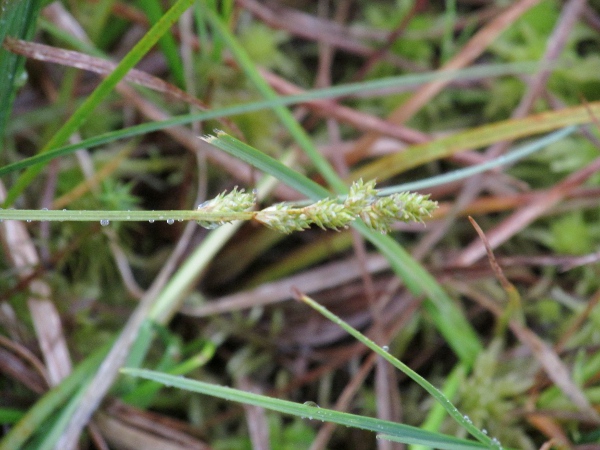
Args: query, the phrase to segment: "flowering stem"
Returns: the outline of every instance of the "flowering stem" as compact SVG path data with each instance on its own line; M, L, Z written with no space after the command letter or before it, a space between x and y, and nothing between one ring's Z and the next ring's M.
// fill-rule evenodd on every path
M200 220L210 222L228 222L236 220L251 220L256 212L250 211L232 212L228 213L212 212L207 212L196 210L128 211L75 210L28 210L8 209L6 210L0 210L0 220L43 221L99 221L103 220L116 221L126 221L130 222L141 221L163 221L172 220L177 221Z
M374 181L365 182L358 180L350 187L348 195L342 197L324 198L306 206L297 206L281 203L256 211L256 193L235 188L229 192L224 192L198 206L198 210L170 211L115 211L21 210L0 210L0 220L53 221L100 221L101 225L106 226L112 221L165 221L170 225L176 221L195 220L201 226L211 229L232 221L241 220L255 220L270 228L285 233L303 230L315 225L323 229L334 229L345 228L356 219L362 219L368 227L383 233L389 232L394 221L422 221L437 207L437 203L420 194L406 192L379 197Z

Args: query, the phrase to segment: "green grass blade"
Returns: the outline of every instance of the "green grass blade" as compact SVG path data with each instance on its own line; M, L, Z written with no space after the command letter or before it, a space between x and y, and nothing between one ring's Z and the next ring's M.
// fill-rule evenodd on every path
M404 281L408 289L416 296L427 296L424 304L435 325L451 347L469 368L482 347L475 332L460 310L433 277L419 264L412 258L408 252L389 236L378 233L370 229L363 223L356 221L351 225L376 246L388 260L392 268ZM255 166L279 179L286 180L298 191L312 200L317 200L330 194L327 190L313 181L298 173L293 171L276 160L254 148L224 133L220 133L217 137L210 138L211 143L222 150Z
M50 450L54 449L64 430L71 416L77 407L85 392L85 386L82 385L70 396L66 404L49 419L52 423L48 430L44 430L44 435L36 436L32 443L32 447L38 450Z
M376 247L387 259L395 273L400 276L411 293L416 297L425 296L423 305L438 330L455 353L467 367L471 367L482 348L477 334L461 310L449 296L433 276L421 265L414 260L410 254L389 235L383 235L370 229L363 223L356 221L353 226Z
M375 175L379 180L384 180L423 164L451 156L459 152L476 149L506 140L513 140L525 138L538 134L545 133L564 127L594 122L594 117L600 116L600 101L588 104L536 114L520 119L512 119L485 125L422 144L410 146L403 151L386 155L364 165L352 172L351 177L369 179Z
M385 440L393 442L403 443L407 443L402 437L398 437L393 435L385 434L381 434L376 437L381 440ZM485 446L481 447L480 445L480 449L481 448L489 449L490 447L489 446ZM423 446L428 449L432 448L431 445L426 445L428 446ZM465 448L463 447L455 447L453 444L452 448ZM413 444L413 442L408 442L409 444ZM434 447L437 448L439 447ZM471 448L473 447L468 447Z
M193 0L179 0L165 14L127 54L115 68L113 72L106 77L40 151L41 154L63 143L90 117L92 112L105 97L115 88L118 83L135 64L143 57L178 18L193 2ZM4 203L5 207L11 205L18 196L31 182L39 173L43 169L43 165L37 165L30 168L21 176L10 190Z
M123 401L139 408L148 408L151 404L157 392L162 388L162 384L152 381L148 381L141 384L122 398ZM206 343L202 350L192 357L178 364L174 367L169 369L168 373L175 376L187 374L196 369L206 364L214 355L216 348L213 343Z
M23 410L12 408L0 408L0 424L5 425L13 424L17 422L27 413Z
M170 70L170 72L173 76L176 84L180 87L184 87L184 75L183 66L179 54L177 44L171 33L166 33L159 39L158 43L164 55ZM157 0L139 0L140 7L145 13L151 23L154 24L158 22L163 15L162 6Z
M570 126L547 135L517 149L486 162L478 164L444 174L417 181L380 189L379 191L380 195L389 195L393 193L427 188L457 181L501 166L511 164L520 159L527 157L551 144L560 140L577 130L576 126Z
M471 420L467 417L462 415L446 396L416 372L383 349L381 347L325 308L306 295L301 295L300 300L307 304L312 308L332 322L338 325L355 338L405 374L419 385L441 405L452 418L469 432L474 437L487 446L492 447L496 445L490 437L474 426Z
M328 183L337 193L342 194L347 192L347 187L324 156L316 149L311 140L287 108L279 105L271 108L287 129L296 142L309 158L317 171L323 176ZM264 98L268 100L274 100L279 97L261 76L246 52L226 26L222 22L220 18L211 10L204 8L205 17L212 27L224 41L245 74Z
M458 364L446 378L444 384L442 391L443 395L448 399L452 399L458 390L459 386L464 380L466 371L463 365ZM422 429L433 431L438 430L441 426L446 415L446 411L440 403L436 403L430 410L426 419L421 426ZM420 445L409 446L409 450L428 450L427 447Z
M5 128L11 113L14 97L23 69L25 59L21 56L12 53L1 46L6 36L22 39L28 39L33 34L38 14L42 4L42 0L3 0L0 12L0 81L0 127L0 139L4 136Z
M309 179L300 173L282 164L274 159L239 140L223 132L218 132L216 137L210 136L202 138L207 142L266 173L273 174L273 170L276 166L276 178L301 193L314 200L330 195L329 191L317 183Z
M204 394L223 399L261 407L278 412L311 419L325 421L400 437L401 441L407 443L419 444L441 449L462 449L466 450L490 448L479 443L427 431L407 425L317 407L313 405L300 404L231 388L142 369L133 369L127 368L121 370L122 373L155 381L171 387Z
M4 437L0 442L0 450L8 450L21 448L23 445L42 424L47 421L48 417L54 413L78 388L87 379L93 374L102 360L108 352L109 346L105 345L83 361L75 368L71 375L64 379L60 384L49 391L32 407L31 407L23 417Z

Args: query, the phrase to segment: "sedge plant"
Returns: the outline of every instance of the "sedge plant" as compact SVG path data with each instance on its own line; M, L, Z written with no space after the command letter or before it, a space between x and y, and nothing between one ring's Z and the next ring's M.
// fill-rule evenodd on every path
M380 196L373 180L366 182L359 180L352 184L348 195L344 197L328 197L305 206L298 206L287 203L278 203L260 210L253 210L256 206L256 193L235 188L229 192L224 192L213 198L202 203L196 210L184 211L107 211L29 210L6 209L0 211L0 220L83 221L99 221L102 226L108 226L111 220L124 221L165 221L170 225L176 221L195 220L202 227L211 229L233 221L253 220L279 232L286 233L308 229L312 224L324 229L335 229L346 228L359 217L370 228L385 234L390 231L394 221L421 222L430 215L437 206L437 202L430 200L429 196L410 192L395 193L390 195Z

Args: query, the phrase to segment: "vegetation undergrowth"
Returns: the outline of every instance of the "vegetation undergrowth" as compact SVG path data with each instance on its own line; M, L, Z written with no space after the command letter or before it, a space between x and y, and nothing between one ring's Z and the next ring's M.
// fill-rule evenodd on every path
M594 2L546 0L421 2L300 1L213 0L57 2L0 1L0 198L0 345L1 449L36 448L168 448L195 449L298 448L424 449L517 448L591 448L600 445L599 254L598 56L600 15Z

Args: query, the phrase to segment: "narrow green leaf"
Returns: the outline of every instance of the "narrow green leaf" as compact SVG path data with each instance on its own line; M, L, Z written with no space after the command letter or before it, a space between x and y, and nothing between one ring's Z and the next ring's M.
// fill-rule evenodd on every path
M474 426L471 420L461 414L445 395L420 375L368 338L338 317L306 295L301 295L299 299L305 303L332 322L338 325L348 333L409 377L423 388L430 396L434 398L453 419L473 436L483 443L490 447L495 445L491 438Z
M313 200L317 200L330 195L329 191L300 173L282 164L278 161L263 153L243 142L223 132L218 132L216 137L210 136L202 138L207 142L266 173L273 175L273 170L276 170L276 178L301 193Z
M459 386L464 380L466 370L462 364L458 364L446 378L442 392L445 397L452 399L458 390ZM446 416L446 411L440 403L436 403L430 410L427 417L420 427L424 430L434 431L438 430L442 425L443 421ZM409 450L428 450L427 447L420 445L416 445L409 447Z
M178 0L172 8L168 10L165 14L132 49L122 60L111 74L106 77L40 151L41 154L63 143L90 117L92 112L104 98L108 95L132 67L155 45L158 40L171 26L186 9L192 4L194 0ZM11 205L18 196L43 169L43 165L37 165L30 168L21 176L10 190L4 203L5 207Z
M51 426L33 440L31 447L37 450L50 450L54 449L64 430L67 425L70 418L80 403L85 392L86 385L80 385L76 390L67 400L66 404L52 415L48 418Z
M380 195L389 195L396 192L401 192L409 190L418 190L453 182L505 165L511 164L536 152L546 147L551 144L560 140L577 130L576 126L570 126L549 134L517 149L488 161L444 174L413 182L405 183L387 188L379 189Z
M49 416L55 413L55 411L63 405L66 400L72 396L82 383L93 375L102 360L108 352L110 345L105 345L80 363L77 366L69 376L63 380L60 384L49 391L31 407L19 422L13 427L9 431L0 442L0 450L20 449L23 445L42 424L46 422Z
M0 408L0 424L5 425L16 423L19 420L25 415L26 411L13 408Z
M162 384L154 381L148 381L141 384L121 399L123 401L139 408L148 408L151 404L159 390L164 386ZM185 375L207 363L213 357L215 350L215 345L211 343L207 343L201 351L192 357L184 361L169 369L168 374L176 376Z
M36 20L42 4L42 0L4 0L0 2L2 6L0 10L0 130L0 140L4 135L4 131L12 110L12 105L16 91L23 72L24 58L10 52L1 46L6 36L22 39L27 39L31 37L35 29Z
M139 377L158 382L168 386L192 392L196 392L223 399L261 407L271 410L306 418L310 420L320 420L391 435L398 437L401 442L419 444L441 449L465 450L490 448L479 443L419 429L415 427L383 420L346 413L318 407L313 404L301 404L222 386L148 370L124 368L120 371L124 374Z
M288 109L282 106L274 106L273 110L290 133L296 142L309 158L316 169L335 190L339 194L345 194L347 189L344 183L327 160L316 148L312 143L310 138L295 119ZM279 97L261 76L244 49L222 21L219 16L207 8L203 8L207 20L220 37L224 40L229 49L245 74L263 97L268 100L274 100Z
M170 72L173 76L176 84L180 87L184 87L184 75L183 66L179 54L177 44L171 33L166 33L159 39L158 43L164 55L170 70ZM140 0L138 3L152 24L157 23L163 15L162 6L157 0Z

